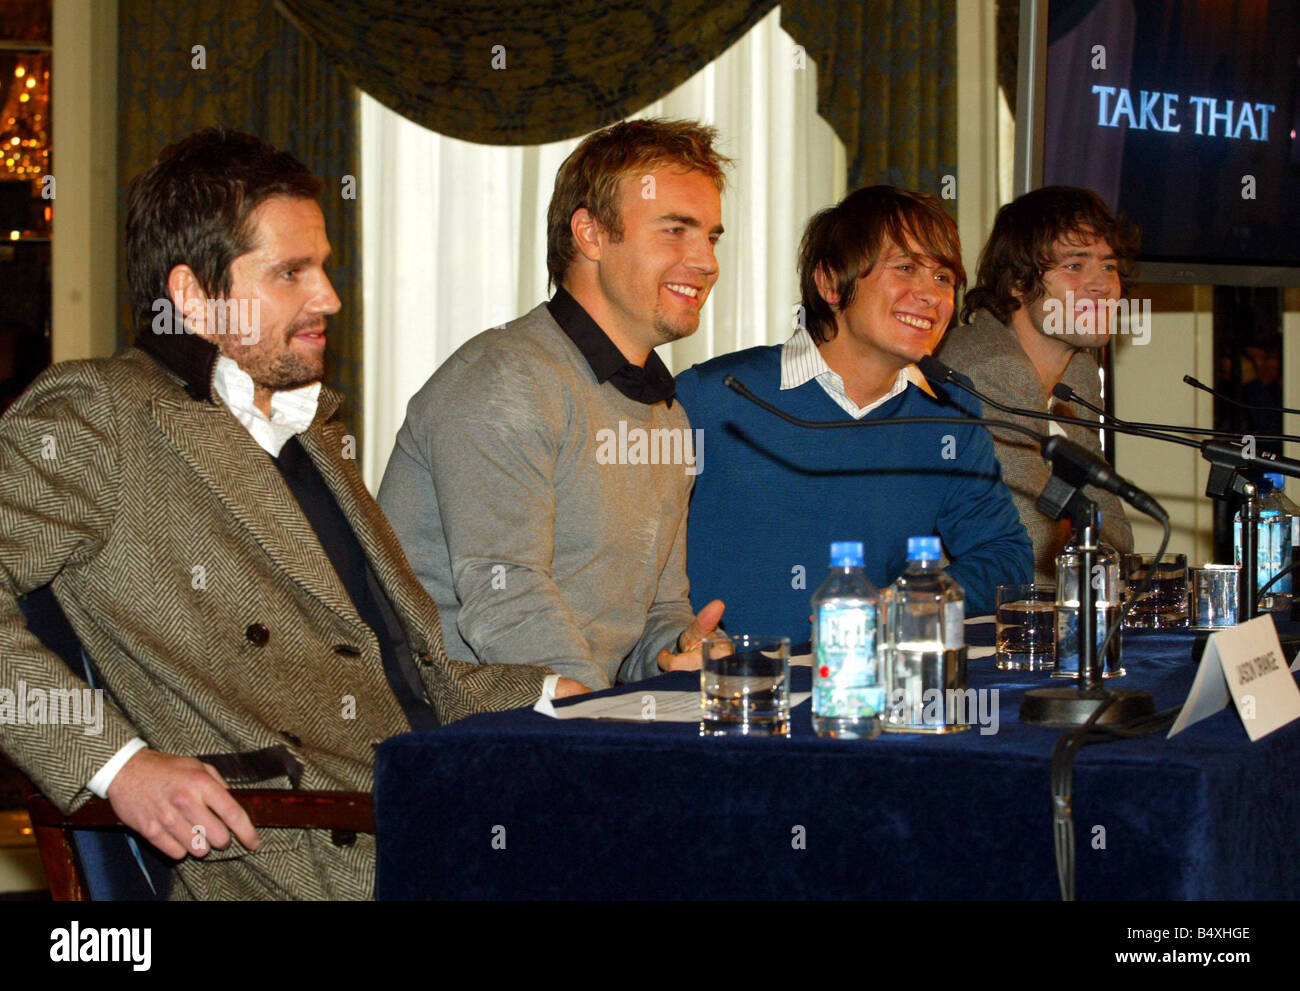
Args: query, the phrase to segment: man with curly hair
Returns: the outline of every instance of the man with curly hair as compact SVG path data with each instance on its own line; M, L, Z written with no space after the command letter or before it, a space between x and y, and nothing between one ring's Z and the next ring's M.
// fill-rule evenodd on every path
M1097 353L1112 339L1115 304L1124 297L1138 245L1138 232L1112 213L1095 193L1082 188L1055 186L1034 190L1001 207L980 258L976 283L967 293L962 310L963 325L951 330L938 357L970 378L979 390L1006 405L1093 420L1088 410L1055 399L1051 390L1062 381L1094 406L1102 404ZM996 456L1034 546L1036 581L1054 581L1056 557L1069 536L1069 521L1049 519L1035 507L1051 473L1034 445L1023 436L995 430ZM1117 496L1089 487L1087 493L1103 511L1102 537L1123 553L1133 550L1132 531ZM1102 456L1097 430L1080 426L1051 424L1050 429ZM1044 422L998 413L1039 431Z

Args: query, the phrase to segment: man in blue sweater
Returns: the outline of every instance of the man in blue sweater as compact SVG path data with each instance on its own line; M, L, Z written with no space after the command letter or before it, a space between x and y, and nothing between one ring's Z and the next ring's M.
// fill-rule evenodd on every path
M907 537L938 534L950 561L949 573L966 591L968 616L993 612L997 585L1032 580L1032 547L994 459L992 439L982 426L911 424L876 428L812 430L791 425L752 404L723 385L731 374L761 398L797 417L816 421L883 420L907 416L980 414L980 403L960 393L936 395L912 365L937 346L953 315L955 292L965 281L956 226L935 197L885 186L860 189L810 220L800 249L801 326L784 345L752 348L696 365L677 377L677 394L695 429L701 430L707 468L697 478L689 512L687 564L695 608L715 597L725 597L730 630L786 634L797 643L809 639L810 598L827 567L830 541L863 540L867 576L882 587L905 569Z

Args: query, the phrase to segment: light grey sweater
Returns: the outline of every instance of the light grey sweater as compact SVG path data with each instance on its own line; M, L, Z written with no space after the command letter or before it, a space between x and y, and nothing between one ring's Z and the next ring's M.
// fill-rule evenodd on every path
M1094 421L1098 418L1086 409L1056 400L1042 382L1013 331L986 310L977 311L971 323L951 329L940 346L938 358L970 377L977 389L1006 405ZM1069 535L1068 523L1049 520L1035 506L1051 474L1036 446L1022 435L994 430L995 454L1002 467L1003 476L1034 546L1036 582L1055 581L1055 559ZM1122 554L1133 549L1133 535L1121 502L1112 494L1088 485L1084 492L1097 503L1103 515L1102 537ZM1092 354L1081 350L1073 355L1061 380L1094 405L1101 406L1099 371ZM1101 458L1098 430L1075 425L1063 425L1067 437ZM985 414L1014 422L1046 434L1048 423L988 408Z
M686 513L695 469L683 464L617 463L658 455L665 436L650 430L673 430L684 441L690 424L680 403L645 405L623 396L610 381L599 385L587 361L543 305L507 325L479 334L452 354L412 399L377 496L416 573L438 606L448 655L469 661L540 664L597 689L658 674L657 657L693 620L685 569Z

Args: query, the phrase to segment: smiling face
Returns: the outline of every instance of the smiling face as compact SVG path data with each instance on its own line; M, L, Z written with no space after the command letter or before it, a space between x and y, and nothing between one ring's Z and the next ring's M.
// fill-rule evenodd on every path
M720 195L715 180L700 172L667 166L642 175L625 177L620 183L619 205L622 234L617 238L596 224L585 209L574 215L574 226L582 257L575 260L574 267L593 262L584 273L571 271L566 286L626 356L641 364L651 348L688 336L698 328L701 309L719 274L714 250L722 232Z
M1044 295L1023 308L1035 330L1076 348L1098 348L1104 346L1115 329L1110 326L1111 309L1098 303L1121 298L1121 283L1117 256L1107 241L1087 233L1077 237L1057 237L1052 246L1053 264L1042 273Z
M865 366L881 374L893 374L935 350L953 314L956 276L951 269L935 259L925 256L914 240L902 248L886 238L872 271L858 278L852 301L842 310L828 280L817 279L823 297L835 307L836 335L820 347L823 355L831 367L839 371L838 363Z
M323 267L330 253L322 211L314 200L276 196L263 201L250 215L253 230L252 249L231 262L231 288L227 298L238 302L241 319L256 318L253 324L233 320L224 328L204 326L205 335L253 379L257 404L269 403L270 392L309 384L322 378L324 371L326 317L339 311L341 304Z

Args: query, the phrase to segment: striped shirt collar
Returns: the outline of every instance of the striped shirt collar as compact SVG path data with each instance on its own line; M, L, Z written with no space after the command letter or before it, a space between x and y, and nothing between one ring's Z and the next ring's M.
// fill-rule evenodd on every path
M797 388L814 379L832 400L853 419L860 419L904 391L909 383L914 384L930 395L934 394L914 364L900 370L894 384L886 394L863 407L858 407L847 394L841 376L828 365L807 330L801 328L782 346L780 390Z
M272 393L270 419L254 405L254 384L251 378L233 359L223 355L217 359L212 378L212 389L235 417L249 432L257 443L273 457L277 457L287 440L306 430L315 419L322 385L317 382L293 389L279 390Z

